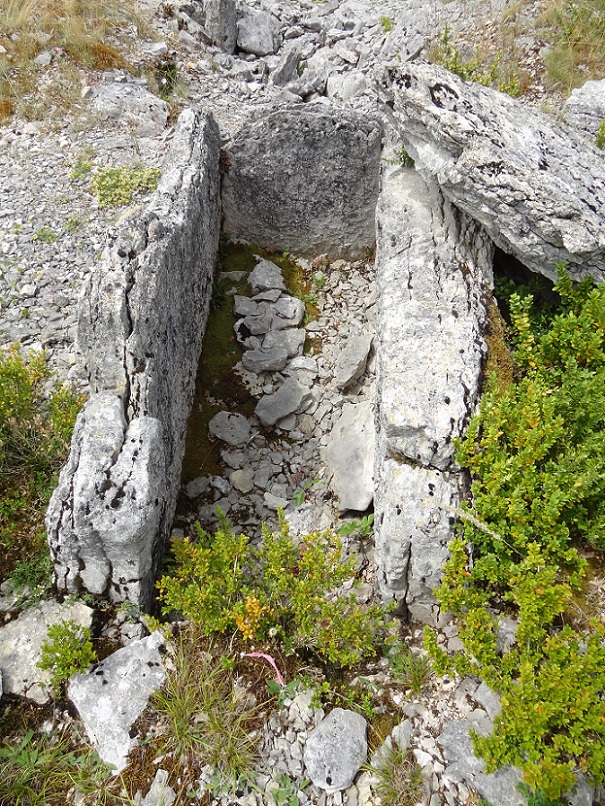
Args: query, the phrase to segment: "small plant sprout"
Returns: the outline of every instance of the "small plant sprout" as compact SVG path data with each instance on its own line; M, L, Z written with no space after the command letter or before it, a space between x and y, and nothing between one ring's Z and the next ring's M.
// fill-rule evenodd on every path
M297 490L294 494L293 498L296 506L300 507L304 504L307 491L311 489L315 485L319 484L319 478L312 481L308 481L304 482L301 489Z
M33 236L33 240L40 243L52 244L55 243L59 236L52 228L47 225L43 225Z
M363 517L361 521L354 520L342 524L338 529L338 533L341 537L345 537L355 533L358 533L361 538L367 538L373 533L374 515L370 514Z
M386 34L390 33L393 29L394 25L392 18L385 16L381 16L380 23L384 33Z
M605 117L601 122L595 138L595 143L598 148L602 150L605 149Z

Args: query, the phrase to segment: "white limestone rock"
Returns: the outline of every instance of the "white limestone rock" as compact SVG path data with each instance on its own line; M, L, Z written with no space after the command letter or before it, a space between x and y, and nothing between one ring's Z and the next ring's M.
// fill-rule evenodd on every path
M338 501L337 506L340 511L351 510L363 512L368 508L374 496L374 472L375 438L373 406L370 400L355 404L347 403L343 406L342 414L333 427L324 451L324 457L330 476L329 484Z
M493 247L482 228L447 202L433 181L426 181L414 170L388 168L385 172L377 213L377 367L380 426L387 451L424 465L444 469L452 463L454 451L452 439L463 434L478 399L482 366L487 348L482 334L487 317L484 299L485 287L490 284Z
M68 697L77 709L85 727L88 737L103 761L114 766L117 774L126 767L128 754L137 742L130 735L131 728L146 706L149 698L164 683L165 675L160 649L165 642L161 632L156 632L146 638L133 642L102 661L90 673L74 676L68 688Z
M359 713L335 707L308 736L304 751L304 760L306 771L314 785L328 793L333 793L348 788L352 783L360 768L367 760L367 722Z
M245 52L254 54L258 56L264 56L275 53L278 45L278 33L280 26L279 20L270 14L252 9L242 4L241 13L237 22L237 46Z
M563 107L563 120L586 134L593 142L605 115L605 80L589 80L580 87L573 90Z
M345 342L344 346L337 359L335 367L335 376L334 381L337 388L343 390L350 386L360 379L365 372L368 359L374 338L373 334L359 334L361 335L351 337Z
M70 456L52 498L46 520L48 538L55 565L56 584L61 593L90 592L105 593L118 602L125 599L147 606L153 597L155 573L161 561L176 507L187 422L194 393L199 356L209 307L219 232L219 132L211 117L188 108L180 115L158 186L146 206L113 231L95 272L90 272L82 289L78 325L78 347L83 356L92 397L75 431Z
M434 177L446 197L458 208L482 224L496 245L515 256L531 270L556 279L556 262L563 261L574 280L590 275L600 283L605 279L605 165L601 152L572 128L493 89L462 80L439 65L409 62L400 67L389 69L384 83L385 91L392 95L395 119L399 122L404 142L417 167L425 177Z
M377 576L377 587L383 601L399 603L403 609L407 608L414 618L425 623L435 623L433 609L436 605L433 591L439 584L443 565L449 556L448 544L452 538L451 525L454 511L459 502L462 481L454 474L404 463L383 455L377 465L374 505Z
M90 628L94 611L81 602L65 603L60 604L54 601L45 601L26 610L15 620L0 628L0 675L4 693L25 697L41 705L51 700L50 671L39 669L37 665L41 658L42 645L47 638L48 627L66 621L73 621L76 625Z

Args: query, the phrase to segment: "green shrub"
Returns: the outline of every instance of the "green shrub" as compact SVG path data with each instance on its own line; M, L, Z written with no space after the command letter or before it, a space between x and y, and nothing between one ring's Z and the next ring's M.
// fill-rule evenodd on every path
M353 666L361 657L374 654L383 618L383 610L376 606L364 608L357 603L354 593L334 595L333 590L354 575L354 560L343 560L340 538L331 532L313 533L298 543L289 535L287 524L282 516L279 532L273 534L264 526L262 546L257 549L250 546L246 535L233 535L230 523L222 516L218 532L213 536L196 526L197 541L173 539L173 551L177 566L173 576L164 575L157 585L165 613L174 608L199 625L205 635L238 631L244 639L257 641L273 638L281 639L289 652L300 646L311 649L324 659L341 666Z
M51 685L56 696L60 693L62 685L76 674L86 672L91 664L95 662L96 656L92 645L90 629L76 624L71 619L48 627L47 638L43 643L41 659L38 665L40 669L51 671Z
M459 77L464 81L472 81L487 86L491 86L513 97L519 96L520 90L520 82L517 73L506 73L501 66L502 52L498 52L494 60L488 65L483 65L478 57L473 60L464 60L458 48L452 44L449 28L447 24L431 54L431 59Z
M107 167L96 169L92 175L89 187L101 207L111 207L129 204L136 195L143 195L156 189L161 173L158 168L136 165L134 166Z
M461 513L460 536L450 545L451 552L437 596L443 608L456 614L464 652L448 656L438 646L434 635L428 630L425 641L438 672L475 673L501 694L503 711L496 719L492 737L475 737L475 746L491 770L509 762L522 768L528 785L548 798L559 798L574 782L574 771L582 769L600 783L605 777L605 627L592 621L580 632L559 625L574 590L579 589L586 562L580 551L582 546L605 547L605 286L594 288L584 281L576 290L560 265L557 288L565 312L555 316L549 329L538 337L532 328L529 299L510 297L516 378L504 389L489 382L479 410L457 448L457 460L472 473L472 509ZM498 651L498 613L512 612L518 621L515 643L503 656Z
M43 353L33 353L26 359L16 346L0 354L0 479L24 472L47 471L60 465L66 452L82 397L65 386L54 384ZM47 384L52 386L49 394L46 390Z

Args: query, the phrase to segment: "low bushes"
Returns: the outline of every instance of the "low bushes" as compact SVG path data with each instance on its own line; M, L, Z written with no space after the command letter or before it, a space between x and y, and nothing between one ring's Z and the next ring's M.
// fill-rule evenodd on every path
M464 651L449 656L438 647L435 635L427 630L426 643L438 670L477 674L501 695L503 709L489 738L475 737L475 746L491 770L509 762L523 768L528 785L556 799L573 784L575 771L582 770L599 782L605 779L605 627L597 620L587 619L577 632L568 623L566 612L574 592L579 591L586 568L585 549L605 550L605 286L594 288L585 281L576 290L561 266L556 289L562 297L562 311L541 336L536 335L530 317L531 298L510 297L515 377L505 388L492 376L479 408L456 452L459 463L470 470L472 481L472 506L467 506L437 595L443 609L452 611L457 618ZM502 655L499 645L498 620L503 615L512 615L518 623L514 646Z
M265 526L261 547L252 547L247 536L233 534L231 524L222 516L217 533L213 536L196 526L197 540L173 540L173 551L176 564L174 575L164 575L157 585L165 613L175 608L200 627L206 635L237 632L246 640L280 639L288 652L302 647L311 650L326 661L349 668L363 657L375 654L376 647L384 634L384 610L378 606L363 607L358 604L354 593L335 593L336 588L355 576L352 560L344 560L340 538L331 532L312 533L298 543L289 533L287 524L282 517L279 531L273 535Z

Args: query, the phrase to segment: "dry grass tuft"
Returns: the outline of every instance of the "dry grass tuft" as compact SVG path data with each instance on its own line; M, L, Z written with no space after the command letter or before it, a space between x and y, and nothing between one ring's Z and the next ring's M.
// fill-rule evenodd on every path
M105 70L117 67L126 68L127 64L119 47L118 37L125 24L135 18L132 0L99 0L93 3L80 0L0 0L0 122L21 111L22 100L26 98L31 106L31 95L45 94L52 82L40 83L40 78L50 73L61 83L62 72L71 70L70 81L73 76L74 66L86 70ZM36 65L34 60L43 52L51 52L53 61L53 68ZM70 106L70 93L61 92L60 96L65 99L63 105ZM40 102L39 107L43 109L47 106Z

